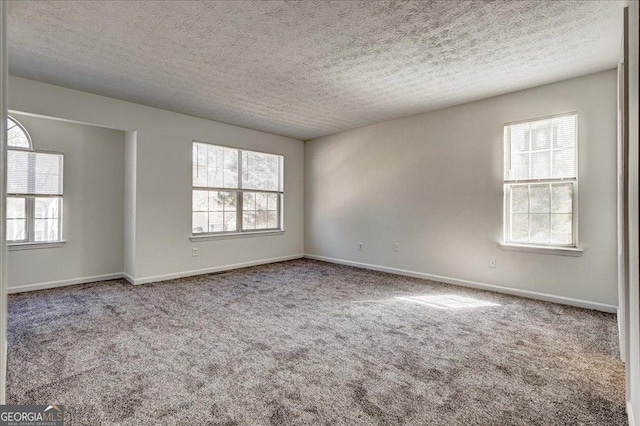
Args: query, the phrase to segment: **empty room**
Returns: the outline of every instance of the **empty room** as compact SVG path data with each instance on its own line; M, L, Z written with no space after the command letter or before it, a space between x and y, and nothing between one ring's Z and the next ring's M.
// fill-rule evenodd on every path
M638 76L638 1L468 1L302 1L0 1L0 426L123 425L640 425L640 356Z

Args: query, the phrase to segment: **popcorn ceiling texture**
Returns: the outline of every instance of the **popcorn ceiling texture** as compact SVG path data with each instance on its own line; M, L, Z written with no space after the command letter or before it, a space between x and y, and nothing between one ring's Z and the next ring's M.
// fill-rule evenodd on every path
M13 75L183 113L305 140L378 122L616 67L620 43L622 3L612 1L506 1L484 2L455 1L277 2L248 1L226 2L66 2L56 1L38 2L10 2L8 23L10 71Z

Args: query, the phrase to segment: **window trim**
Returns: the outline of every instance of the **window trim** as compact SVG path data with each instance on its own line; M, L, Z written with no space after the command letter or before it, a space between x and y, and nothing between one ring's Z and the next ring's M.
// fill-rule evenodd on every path
M62 247L66 244L66 240L58 240L60 241L40 242L24 242L24 241L8 243L8 251L17 251L26 250L39 249L58 248Z
M579 116L577 110L569 112L503 123L502 158L503 210L503 237L500 245L504 250L575 256L580 256L583 251L579 245L578 225L579 221L578 207L579 202ZM575 115L575 147L574 152L575 178L549 178L527 179L505 179L505 162L508 126L552 119ZM531 185L549 183L572 183L572 244L562 244L510 241L511 204L509 187L520 185ZM551 141L551 150L553 150L553 141Z
M234 150L238 152L238 188L210 187L195 186L193 180L193 171L191 180L191 233L189 238L192 242L221 239L275 235L281 235L285 233L284 224L284 164L285 158L284 154L279 154L234 146L220 144L193 139L191 142L191 161L193 170L193 148L194 144L202 144ZM224 231L193 233L193 191L211 191L234 192L237 194L236 208L236 230L232 231ZM280 189L276 191L270 190L243 188L242 183L242 155L245 151L254 153L272 155L280 157L278 175ZM243 196L244 192L277 194L278 204L277 218L278 220L278 227L274 228L242 230L243 214Z

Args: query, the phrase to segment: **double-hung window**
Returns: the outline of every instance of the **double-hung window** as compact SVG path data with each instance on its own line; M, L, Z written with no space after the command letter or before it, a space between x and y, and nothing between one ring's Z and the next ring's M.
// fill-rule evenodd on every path
M563 247L577 247L576 203L577 195L577 114L572 113L559 116L505 125L504 130L504 178L505 244Z
M283 229L282 216L283 194L283 156L198 142L193 142L192 235L199 235L250 232L253 231L275 231Z
M58 153L34 151L32 145L30 137L22 125L10 117L8 123L7 178L7 208L6 212L7 230L7 242L12 243L38 243L62 241L63 160L63 155Z

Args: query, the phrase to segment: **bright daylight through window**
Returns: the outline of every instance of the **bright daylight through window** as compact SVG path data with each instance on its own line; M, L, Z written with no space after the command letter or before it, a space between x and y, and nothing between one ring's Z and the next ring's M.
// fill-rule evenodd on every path
M273 231L282 229L283 181L283 156L220 146L194 141L193 149L192 234L205 234L236 233L252 231Z
M8 122L7 181L7 242L12 243L40 243L61 241L62 237L63 160L63 155L58 153L40 152L33 150L31 139L26 130L16 121L9 117Z
M573 247L577 246L576 223L577 168L577 114L567 114L560 116L506 125L504 129L504 143L505 243L560 247Z

